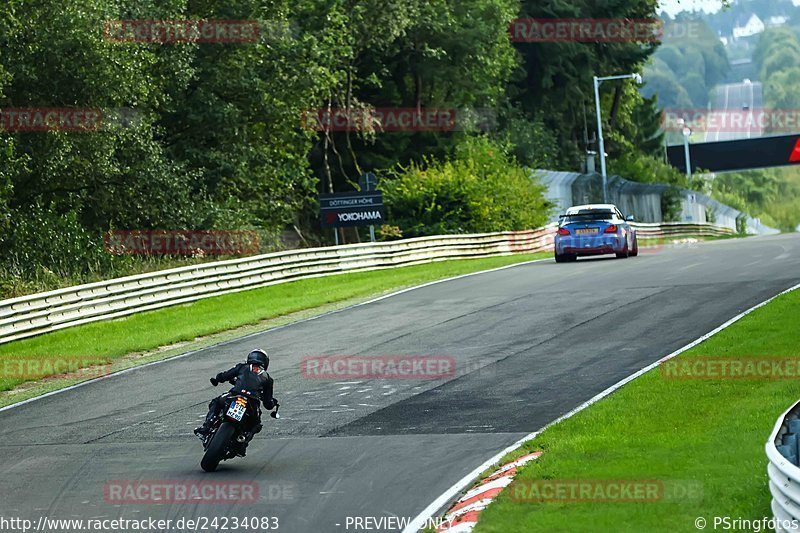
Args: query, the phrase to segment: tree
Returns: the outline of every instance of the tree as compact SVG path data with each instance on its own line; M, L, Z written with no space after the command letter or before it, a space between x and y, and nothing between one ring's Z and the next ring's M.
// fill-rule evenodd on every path
M440 234L485 232L532 229L543 225L552 206L544 197L544 189L527 170L517 164L508 145L491 141L488 137L472 137L458 144L453 155L442 161L428 157L422 164L412 162L409 166L392 171L393 177L385 182L384 193L391 220L398 226L402 235L408 237Z
M680 15L675 20L666 22L665 34L669 36L675 35L680 37L671 37L664 42L653 55L651 64L645 72L645 80L647 84L643 92L647 96L658 94L660 104L665 107L693 107L700 108L705 107L708 103L710 89L722 81L730 69L726 52L713 30L704 22L693 16ZM690 30L691 38L684 37Z
M441 108L461 111L493 109L503 102L505 86L515 64L515 53L507 37L507 28L515 13L513 0L438 0L434 1L408 0L401 4L386 0L348 2L345 10L336 3L321 3L320 16L342 20L342 51L334 58L330 70L336 73L336 82L325 105L334 108L395 108L412 109ZM460 135L440 132L381 132L379 126L373 130L354 132L331 132L321 136L312 154L312 162L318 174L327 176L339 186L352 187L359 171L391 167L397 163L420 162L425 154L441 157L451 152ZM313 26L319 24L312 15L304 23Z
M4 10L5 31L0 33L9 79L0 104L4 107L95 108L104 113L106 121L100 130L81 132L12 132L16 149L25 154L24 169L13 182L11 208L23 212L33 206L52 206L61 213L75 212L82 224L99 232L111 225L181 225L187 223L196 202L188 199L189 175L167 159L157 137L151 110L158 107L168 80L178 79L185 64L180 55L168 58L154 51L142 48L131 54L129 47L104 40L103 30L105 22L120 16L103 1L42 1L25 4L26 22L16 17L22 2L14 2ZM135 106L139 115L136 123L129 127L114 122L114 111ZM167 6L161 11L167 19L174 12Z
M766 82L764 86L765 99L768 107L773 109L794 110L800 108L800 67L792 67L773 74Z
M772 55L787 50L793 53L800 54L800 43L794 33L787 27L768 28L761 34L754 50L752 58L760 73L762 72L767 61ZM767 78L762 73L761 78L763 80Z
M516 47L521 57L521 64L508 91L512 103L517 104L530 120L540 120L555 133L559 147L558 162L563 168L578 168L584 158L588 126L594 113L592 76L639 72L650 54L655 50L654 44L643 42L604 42L590 43L568 42L517 43ZM657 1L629 1L602 5L586 0L567 2L560 0L524 0L519 17L544 18L595 18L602 19L617 18L640 19L653 18ZM619 98L621 84L609 84L602 87L604 118L609 119L615 99Z
M645 97L650 98L657 97L659 105L663 108L684 109L688 109L693 107L693 101L684 87L678 82L673 74L669 71L653 69L646 69L644 78L645 82L642 93Z

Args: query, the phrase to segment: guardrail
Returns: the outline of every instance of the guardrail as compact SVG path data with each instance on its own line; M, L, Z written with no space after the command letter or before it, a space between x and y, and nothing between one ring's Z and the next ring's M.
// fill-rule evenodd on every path
M383 243L357 244L287 251L191 266L120 278L0 301L0 344L74 326L189 302L211 297L300 279L341 273L389 268L457 258L474 258L551 250L555 224L542 228L528 231L424 237ZM730 233L729 229L703 224L666 223L662 224L634 224L642 238L682 235L719 235Z
M769 489L772 496L771 506L776 525L775 531L780 533L786 531L800 531L800 528L787 527L794 521L800 520L800 468L798 468L798 437L800 437L800 419L798 415L800 402L797 402L779 418L766 444L766 454L769 461L767 468L769 479Z
M730 235L734 233L730 228L708 224L677 223L636 223L632 224L636 229L637 233L640 238L656 238L686 235L709 236L719 236Z

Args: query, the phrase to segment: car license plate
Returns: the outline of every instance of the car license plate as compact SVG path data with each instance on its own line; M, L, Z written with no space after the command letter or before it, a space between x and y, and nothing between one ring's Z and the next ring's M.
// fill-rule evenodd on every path
M227 416L237 421L241 421L246 411L246 406L242 404L237 401L232 404L231 405L227 412Z
M583 229L578 229L576 230L576 234L594 234L598 233L598 228L581 228Z

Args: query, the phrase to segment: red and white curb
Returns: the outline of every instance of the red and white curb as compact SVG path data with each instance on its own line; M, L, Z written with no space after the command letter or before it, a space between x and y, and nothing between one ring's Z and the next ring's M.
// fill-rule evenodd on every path
M464 533L471 532L478 520L480 514L497 496L504 488L510 484L517 473L517 469L531 460L538 459L542 452L535 452L523 456L502 466L490 476L484 479L475 487L462 496L450 509L445 515L441 526L437 529L437 533Z

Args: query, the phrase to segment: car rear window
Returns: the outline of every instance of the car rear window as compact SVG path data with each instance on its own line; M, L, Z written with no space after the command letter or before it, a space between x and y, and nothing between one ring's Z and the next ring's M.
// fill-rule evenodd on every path
M613 220L614 216L613 212L609 210L587 210L585 211L581 211L577 213L567 215L562 218L562 223L588 222L595 221L606 221Z

